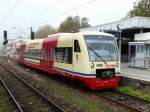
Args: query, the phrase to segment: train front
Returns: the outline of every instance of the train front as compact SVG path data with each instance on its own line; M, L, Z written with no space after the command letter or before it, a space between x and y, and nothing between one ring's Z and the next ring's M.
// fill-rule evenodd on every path
M100 89L115 88L118 86L120 78L120 66L118 49L116 39L111 35L105 33L101 35L84 35L84 38L86 45L88 53L89 62L90 68L90 72L91 74L95 74L95 77L93 78L88 79L90 80L85 81L90 87L92 89Z

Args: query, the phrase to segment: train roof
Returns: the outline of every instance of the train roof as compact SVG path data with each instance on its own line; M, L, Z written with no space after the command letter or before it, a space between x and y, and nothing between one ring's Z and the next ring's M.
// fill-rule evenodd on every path
M48 34L48 38L51 37L58 36L59 37L73 35L105 35L115 37L113 35L108 33L95 31L84 31L84 32L70 33L60 33L49 35Z
M113 35L104 32L97 32L97 31L85 31L85 32L77 32L77 33L57 33L57 34L48 35L48 38L55 37L56 36L61 38L61 37L66 37L66 39L69 39L69 37L71 37L72 35L80 35L83 36L83 35L107 35L107 36L111 36L114 37ZM36 43L42 43L44 39L46 39L45 37L44 39L34 39L34 40L31 40L31 39L25 40L25 42L27 45L31 43L35 43L36 42ZM24 44L23 42L22 44ZM71 39L71 38L70 38Z
M72 35L74 33L58 33L56 34L48 35L48 39L49 37L60 36L58 37L63 36Z
M105 35L115 37L113 35L108 33L95 31L86 31L82 32L79 32L75 34L84 35Z
M31 43L38 42L43 42L44 39L37 39L31 40L31 39L27 41L27 43Z
M27 42L28 41L30 40L28 39L21 39L17 40L16 38L16 40L9 42L8 42L7 46L14 44L15 45L16 43L17 46Z

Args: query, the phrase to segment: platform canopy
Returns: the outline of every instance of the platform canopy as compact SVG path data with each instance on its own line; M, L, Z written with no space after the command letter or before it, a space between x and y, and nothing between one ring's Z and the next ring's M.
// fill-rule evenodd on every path
M129 18L128 16L128 18L124 18L120 20L113 22L99 25L85 28L80 29L80 31L90 31L88 30L95 31L105 31L109 30L116 31L119 29L117 27L118 25L121 30L130 29L146 29L144 28L148 29L146 28L150 29L150 18L146 17L140 17L136 16L138 17L133 17Z

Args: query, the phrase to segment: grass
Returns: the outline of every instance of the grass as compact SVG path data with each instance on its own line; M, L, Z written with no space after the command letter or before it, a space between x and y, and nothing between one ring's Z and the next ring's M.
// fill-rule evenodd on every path
M126 93L131 95L136 96L140 98L142 98L146 100L150 101L150 93L145 93L138 89L126 86L122 86L124 87L118 87L117 90L121 92Z
M14 111L13 106L12 107L9 101L10 100L8 96L7 97L6 92L2 86L0 86L0 112L15 112L15 109Z
M86 112L102 112L104 111L100 111L100 108L88 101L84 99L85 98L78 94L75 94L68 89L62 86L56 84L56 83L52 85L51 83L51 88L53 88L53 90L57 95L65 97L63 98L69 100L69 102L71 102L78 106L84 108L82 109L86 110ZM50 87L50 84L45 82L45 86L46 85Z
M107 108L109 107L108 105L106 106L103 102L99 103L94 102L89 99L83 94L76 92L72 91L73 90L69 88L65 88L67 87L60 85L63 83L56 83L56 81L54 81L48 82L44 80L45 81L41 81L44 83L42 83L44 87L48 87L51 91L52 93L52 91L59 96L61 96L69 102L84 110L86 112L114 112L111 108Z

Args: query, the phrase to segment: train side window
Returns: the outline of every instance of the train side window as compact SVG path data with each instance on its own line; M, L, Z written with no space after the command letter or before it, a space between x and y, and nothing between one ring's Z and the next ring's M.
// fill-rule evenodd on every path
M38 58L40 61L41 54L41 50L39 48L38 53Z
M33 53L34 57L32 58L36 59L36 50L33 50Z
M37 60L38 58L38 49L36 49L36 54L35 52L36 58Z
M63 47L59 48L54 48L54 58L53 56L54 60L54 61L58 62L71 64L72 62L72 47Z
M72 47L67 47L69 48L64 48L64 52L63 61L65 63L72 64Z
M74 52L81 52L78 40L74 40Z
M36 58L37 60L39 56L37 55L39 55L38 50L37 48L36 50Z
M16 48L16 54L19 55L19 48Z
M34 50L32 48L32 59L34 59Z
M64 49L62 48L55 48L55 54L56 58L55 56L57 62L62 62L63 60L64 53Z
M39 59L39 51L40 50L36 49L36 59Z
M70 64L72 64L72 47L71 47L69 48L68 49L68 58L67 62Z

